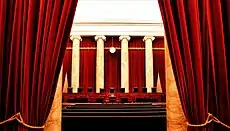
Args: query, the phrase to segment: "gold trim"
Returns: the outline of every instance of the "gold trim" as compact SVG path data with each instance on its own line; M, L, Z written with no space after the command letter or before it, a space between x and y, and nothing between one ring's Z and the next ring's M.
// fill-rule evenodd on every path
M81 47L80 50L95 50L98 48L94 47ZM145 48L134 48L130 47L129 50L145 50ZM152 48L152 50L165 50L165 48ZM72 50L72 48L70 47L65 48L68 50ZM118 50L122 49L119 47L118 47L114 47ZM110 49L110 47L106 47L103 49Z

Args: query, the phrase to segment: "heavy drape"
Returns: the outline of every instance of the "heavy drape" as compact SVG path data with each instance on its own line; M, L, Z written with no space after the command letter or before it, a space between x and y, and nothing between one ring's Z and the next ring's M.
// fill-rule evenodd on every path
M189 123L196 124L204 123L207 117L208 113L211 113L221 121L229 125L230 123L230 114L228 113L230 109L229 96L229 63L230 55L229 51L230 33L230 1L218 0L213 1L209 0L205 0L201 1L197 0L186 1L184 0L178 1L158 0L159 2L169 49L171 59L175 77L184 113ZM205 127L195 128L190 127L188 130L196 131L197 130L219 130L224 131L228 129L217 124L211 124Z
M93 37L83 37L82 40L81 44L80 42L80 46L82 49L80 51L80 73L79 86L85 91L82 91L86 93L88 92L88 88L91 87L95 93L96 89L96 54L96 48L97 44ZM86 49L83 49L84 48Z
M157 87L157 81L160 80L161 88L162 88L162 92L166 93L165 92L166 88L166 78L165 73L166 75L165 68L165 49L161 50L158 48L164 48L164 38L156 38L153 42L153 48L156 48L152 50L153 54L153 61L154 77L154 87Z
M145 85L145 52L144 47L145 49L145 44L142 39L144 39L141 37L132 37L129 43L129 48L133 48L131 49L129 49L129 88L130 92L132 92L134 87L136 87L138 88L138 92L142 93L142 88L145 87L146 83ZM135 48L137 49L134 49Z
M113 47L118 48L122 47L121 46L121 44L119 40L119 37L106 37L106 42L104 48L105 46L104 56L105 56L104 60L105 80L105 88L106 92L107 92L111 91L108 89L113 88L115 89L115 92L119 92L120 91L121 81L121 50L119 50L117 49L115 53L110 53L109 48L113 46Z
M72 87L71 82L71 77L72 73L71 75L72 67L72 48L71 50L72 46L72 41L69 39L67 43L67 47L65 51L65 54L63 60L63 66L62 81L62 86L64 86L64 83L67 76L67 78L68 86L71 87Z
M0 108L0 121L4 120L19 112L21 113L25 123L32 125L39 126L44 125L50 110L56 89L57 82L67 41L69 36L74 16L77 3L77 0L23 0L25 1L17 0L1 0L0 3ZM1 130L13 131L14 130L29 130L20 124L13 122L13 123L2 125L0 126Z

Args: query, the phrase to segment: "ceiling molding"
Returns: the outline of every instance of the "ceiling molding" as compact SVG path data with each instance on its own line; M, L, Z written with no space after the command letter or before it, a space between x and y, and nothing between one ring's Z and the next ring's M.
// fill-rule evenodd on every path
M164 36L164 28L162 23L150 23L142 22L144 23L138 22L83 22L79 23L74 23L72 27L71 34L71 35L90 36L98 35L117 36L121 35L140 36L147 36L145 35L152 36Z

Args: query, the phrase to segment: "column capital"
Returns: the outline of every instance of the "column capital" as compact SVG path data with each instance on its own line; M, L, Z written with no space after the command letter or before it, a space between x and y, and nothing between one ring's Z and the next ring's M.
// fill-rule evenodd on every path
M98 41L99 39L103 39L101 40L106 41L106 37L103 35L97 35L94 37L95 41Z
M131 38L129 37L131 36L126 35L122 35L119 37L119 41L122 41L123 39L127 39L128 42Z
M152 41L156 39L155 38L154 36L145 36L143 39L143 41L145 41L149 39Z
M73 42L75 38L76 39L80 41L82 41L82 40L81 36L75 36L71 35L70 38Z

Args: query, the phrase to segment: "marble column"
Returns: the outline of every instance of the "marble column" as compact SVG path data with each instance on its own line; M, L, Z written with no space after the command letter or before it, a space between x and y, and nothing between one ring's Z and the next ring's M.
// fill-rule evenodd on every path
M97 41L97 46L96 61L96 93L100 93L100 89L104 89L104 42L106 39L106 37L104 36L95 36L95 40Z
M45 123L45 126L44 131L60 131L62 130L61 126L62 120L61 122L62 118L62 68L59 75L59 76L56 90L54 98L51 109L50 108L50 112L47 119Z
M119 39L121 42L121 88L125 88L125 93L129 93L129 63L128 56L129 58L128 51L128 41L130 40L130 36L120 36Z
M72 36L69 38L73 41L72 52L72 73L71 71L72 81L71 80L72 89L73 93L77 93L78 92L79 84L79 76L80 72L79 74L80 68L80 44L81 40L82 40L80 36Z
M168 49L167 44L166 37L165 39L165 43L166 51L165 49L166 67L166 101L167 119L167 131L187 131L186 119L183 112L179 96L175 80L174 75L170 58Z
M153 58L152 47L153 49L152 45L152 41L156 38L152 36L145 36L143 40L145 43L145 71L146 81L147 93L151 93L152 92L152 88L154 88L154 78L153 73L154 75L153 70Z

